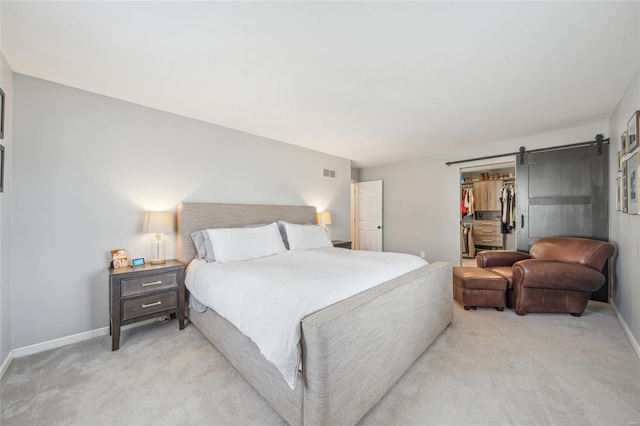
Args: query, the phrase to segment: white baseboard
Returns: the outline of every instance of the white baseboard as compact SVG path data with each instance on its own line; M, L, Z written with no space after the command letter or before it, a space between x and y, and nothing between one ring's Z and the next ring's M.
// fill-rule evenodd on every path
M31 345L15 349L13 351L14 358L18 358L61 347L93 338L103 336L109 334L109 327L104 327L102 328L96 329L76 334Z
M109 327L103 327L101 328L92 330L60 338L15 349L12 352L12 358L18 358L42 352L48 350L56 348L102 336L109 335ZM125 330L158 321L158 318L153 318L151 319L142 321L122 327L121 330Z
M14 357L13 351L10 351L5 359L0 366L0 380L1 380L8 369Z
M637 356L640 358L640 345L624 320L621 314L612 299L610 301L611 306L622 328Z

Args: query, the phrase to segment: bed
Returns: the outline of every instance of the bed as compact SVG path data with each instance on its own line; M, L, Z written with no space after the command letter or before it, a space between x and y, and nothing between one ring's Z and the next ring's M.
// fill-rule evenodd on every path
M202 312L189 308L186 316L287 422L293 425L332 425L357 423L390 388L452 321L453 309L451 264L443 262L433 262L306 316L300 323L301 335L302 368L298 373L297 384L292 390L277 368L263 357L257 346L234 326L212 309ZM190 263L196 252L190 236L192 232L212 228L226 228L268 223L281 220L296 224L316 223L316 208L308 206L282 206L199 203L181 203L177 210L178 230L177 258Z

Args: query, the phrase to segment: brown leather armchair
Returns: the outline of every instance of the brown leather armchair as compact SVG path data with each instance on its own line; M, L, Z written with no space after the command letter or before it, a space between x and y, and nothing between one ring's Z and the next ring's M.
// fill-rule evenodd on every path
M524 315L528 312L566 312L579 317L584 311L592 292L600 288L605 281L605 277L601 272L605 263L614 253L614 246L606 242L582 238L564 237L547 237L539 239L531 248L530 254L505 250L483 251L476 256L477 266L490 271L507 279L507 307L514 308L518 315Z

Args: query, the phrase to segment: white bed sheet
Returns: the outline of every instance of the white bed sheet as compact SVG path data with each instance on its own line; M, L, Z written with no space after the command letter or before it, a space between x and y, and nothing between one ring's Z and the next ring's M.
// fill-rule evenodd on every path
M406 254L382 252L354 251L336 248L323 248L311 250L295 250L268 257L246 261L223 263L208 263L203 260L192 260L187 272L185 283L190 293L199 301L211 308L230 322L257 345L263 355L280 370L290 387L294 389L300 357L301 320L310 314L384 282L426 265L426 261L416 256Z

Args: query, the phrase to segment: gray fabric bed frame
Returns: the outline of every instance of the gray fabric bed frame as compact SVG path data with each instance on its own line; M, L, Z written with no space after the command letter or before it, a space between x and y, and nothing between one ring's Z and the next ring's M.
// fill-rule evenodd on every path
M256 345L227 321L210 308L202 314L190 309L187 314L190 320L287 422L293 425L351 425L357 423L404 373L451 322L453 316L452 271L450 263L435 262L419 269L384 283L305 317L302 321L302 353L303 372L299 373L296 388L291 390L280 372L261 355ZM197 203L182 203L178 208L178 259L188 263L196 254L190 236L193 231L218 227L231 227L285 220L294 223L315 223L315 208L307 206L274 206Z

